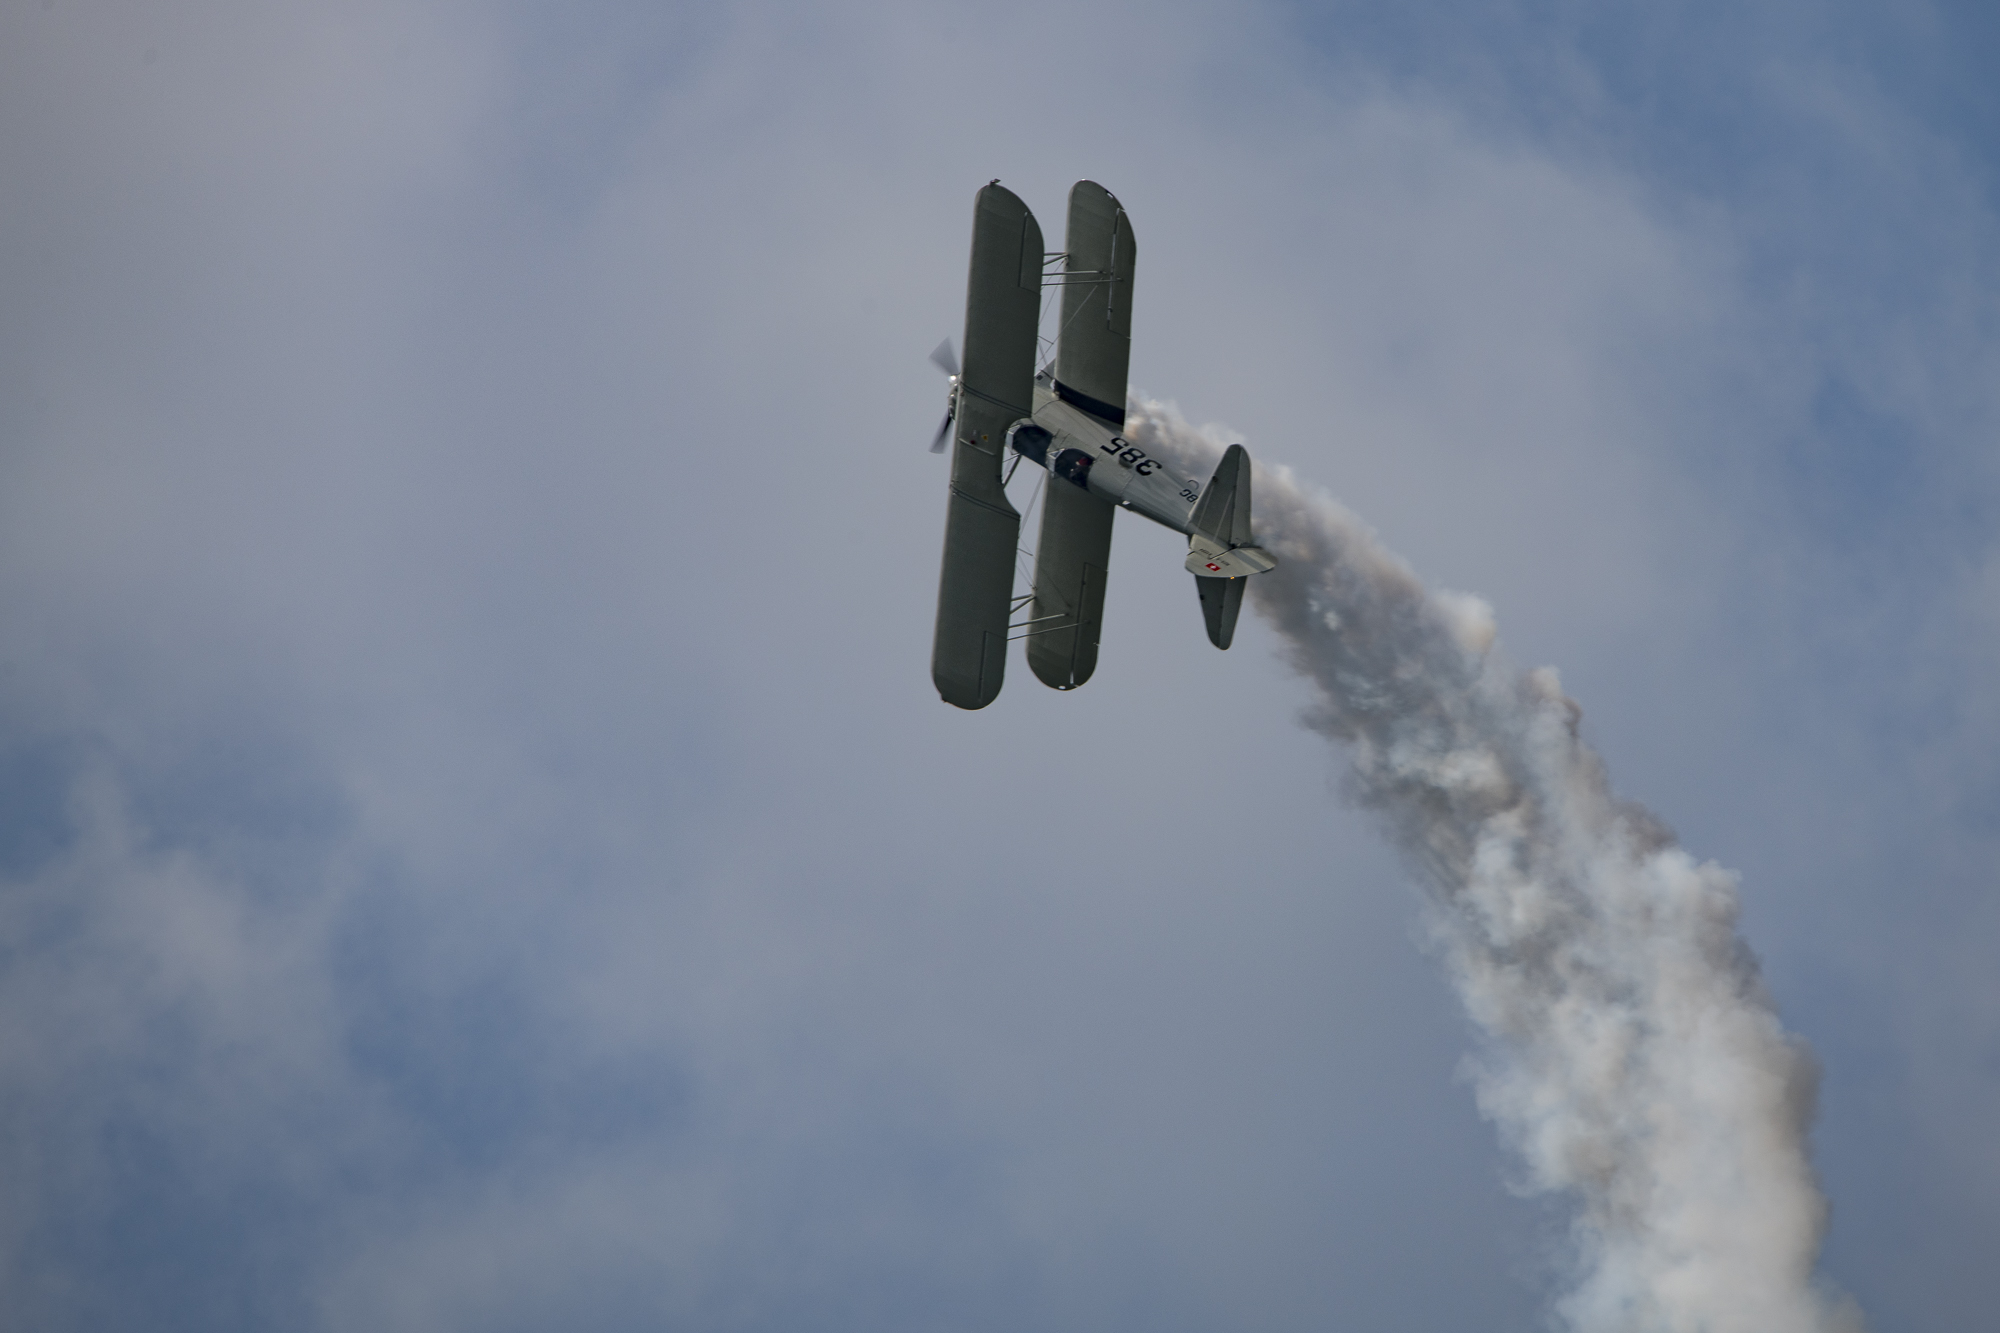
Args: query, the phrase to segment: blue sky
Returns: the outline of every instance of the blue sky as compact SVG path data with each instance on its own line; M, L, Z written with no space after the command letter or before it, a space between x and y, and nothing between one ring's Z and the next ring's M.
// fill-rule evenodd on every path
M0 608L0 1323L49 1329L1542 1328L1562 1271L1562 1203L1524 1197L1459 1068L1473 1038L1417 932L1417 895L1374 827L1339 799L1340 757L1295 721L1309 698L1252 624L1225 657L1208 648L1170 535L1120 527L1100 674L1072 696L1016 679L981 715L946 709L925 679L945 476L924 449L943 395L924 353L960 325L971 194L997 174L1057 233L1069 182L1098 178L1126 202L1140 242L1132 380L1340 496L1430 581L1489 599L1514 659L1557 666L1618 786L1743 879L1744 926L1783 1016L1823 1063L1815 1159L1834 1209L1822 1270L1882 1330L1977 1327L2000 1294L1989 1257L2000 1228L2000 985L1993 980L2000 627L1996 22L1973 5L1413 5L347 6L324 14L54 1L0 15Z

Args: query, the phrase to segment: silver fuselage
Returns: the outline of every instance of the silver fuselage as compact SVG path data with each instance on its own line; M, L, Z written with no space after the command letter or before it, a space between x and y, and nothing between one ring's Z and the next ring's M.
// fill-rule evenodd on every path
M1051 471L1051 484L1075 484L1119 507L1126 508L1184 535L1191 531L1191 516L1200 495L1200 484L1177 473L1163 461L1139 449L1104 421L1057 397L1052 375L1046 369L1035 376L1033 422L1052 436L1044 458L1024 449L1022 455Z

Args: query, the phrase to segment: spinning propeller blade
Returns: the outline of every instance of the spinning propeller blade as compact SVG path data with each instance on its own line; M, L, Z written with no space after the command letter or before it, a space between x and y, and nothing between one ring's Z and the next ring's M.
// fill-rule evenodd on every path
M945 338L931 353L929 359L954 381L954 394L947 412L930 446L930 452L934 454L943 452L949 429L955 416L956 400L955 383L961 371L950 338Z

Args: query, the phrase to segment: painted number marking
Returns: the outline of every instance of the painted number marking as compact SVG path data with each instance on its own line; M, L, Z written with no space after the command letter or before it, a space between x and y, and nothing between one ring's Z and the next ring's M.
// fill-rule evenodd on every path
M1102 452L1116 456L1118 461L1131 468L1140 476L1150 476L1159 465L1157 461L1147 456L1144 451L1133 446L1122 437L1113 437L1110 442L1100 446Z

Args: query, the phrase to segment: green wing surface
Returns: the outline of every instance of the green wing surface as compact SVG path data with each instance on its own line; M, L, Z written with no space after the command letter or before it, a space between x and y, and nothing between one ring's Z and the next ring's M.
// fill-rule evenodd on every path
M933 680L943 700L966 710L985 707L1002 687L1020 517L1005 495L1000 467L1009 425L1032 414L1034 369L1044 240L1032 213L1016 195L995 183L979 191L975 207L964 344L933 658Z
M1070 191L1055 379L1057 396L1116 430L1123 427L1130 342L1130 307L1136 248L1129 219L1115 197L1099 184L1080 180ZM1106 576L1115 510L1105 499L1053 478L1048 486L1037 549L1028 661L1039 680L1056 689L1073 689L1089 679L1097 662Z

